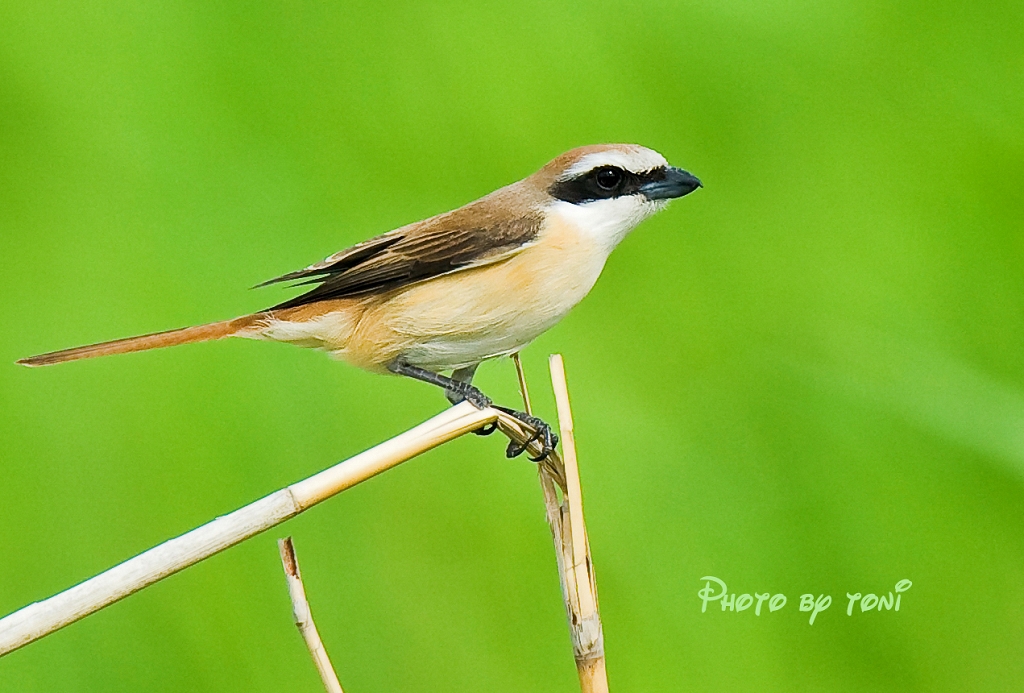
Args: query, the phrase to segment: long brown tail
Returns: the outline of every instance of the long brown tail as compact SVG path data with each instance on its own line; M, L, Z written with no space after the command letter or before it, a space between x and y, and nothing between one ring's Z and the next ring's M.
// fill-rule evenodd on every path
M232 336L255 323L261 317L257 314L220 322L178 329L95 344L43 354L20 360L18 364L31 367L47 366L65 362L108 355L134 352L197 342L210 341Z

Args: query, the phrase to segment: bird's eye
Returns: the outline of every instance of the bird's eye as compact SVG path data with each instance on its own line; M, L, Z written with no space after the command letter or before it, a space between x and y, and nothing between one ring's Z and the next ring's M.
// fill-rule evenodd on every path
M621 182L623 178L623 173L621 169L613 167L605 167L598 170L595 175L595 179L599 187L608 191L615 189Z

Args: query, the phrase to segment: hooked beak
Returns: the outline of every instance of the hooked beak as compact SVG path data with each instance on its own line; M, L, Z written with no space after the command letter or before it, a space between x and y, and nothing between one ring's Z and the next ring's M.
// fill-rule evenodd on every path
M656 180L652 180L640 186L639 191L650 200L674 199L687 195L703 185L701 181L687 171L675 167L667 166L662 169L663 175Z

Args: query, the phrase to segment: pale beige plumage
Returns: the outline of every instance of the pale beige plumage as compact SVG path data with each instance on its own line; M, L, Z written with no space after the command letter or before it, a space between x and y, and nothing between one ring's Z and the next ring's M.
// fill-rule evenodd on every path
M239 336L287 342L323 349L354 365L373 371L384 371L394 359L404 355L409 363L434 371L463 368L488 358L516 352L556 323L589 292L599 276L607 255L570 222L555 216L544 224L536 243L499 262L446 275L380 295L330 301L268 313L235 334Z

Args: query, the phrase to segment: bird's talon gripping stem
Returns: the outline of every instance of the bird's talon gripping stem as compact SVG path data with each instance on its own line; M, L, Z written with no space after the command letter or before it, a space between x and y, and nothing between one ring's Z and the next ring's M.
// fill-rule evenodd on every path
M484 409L492 405L492 401L477 388L462 381L453 380L445 387L445 394L449 401L455 404L468 401L479 409ZM486 436L492 434L497 428L497 422L493 422L473 431L475 435Z
M446 396L453 406L467 400L480 410L493 406L492 400L470 383L475 367L459 369L453 372L453 377L448 377L407 363L401 360L396 360L387 367L391 372L409 377L438 386L444 389ZM530 439L523 444L510 442L506 450L506 457L513 458L521 455L532 441L541 441L542 447L541 455L531 460L538 462L546 458L557 446L558 438L549 425L539 418L526 413L495 405L495 408L501 410L535 430ZM473 433L480 435L490 435L497 427L497 423L483 425Z
M492 400L474 386L466 385L465 399L475 406L478 409L485 409L491 406Z
M528 440L521 444L514 441L510 442L506 450L506 456L511 459L523 453L532 442L539 440L542 444L542 451L538 456L529 458L536 463L543 460L554 450L558 443L558 436L554 433L549 425L541 419L532 415L503 407L497 406L495 407L534 429L534 433Z

